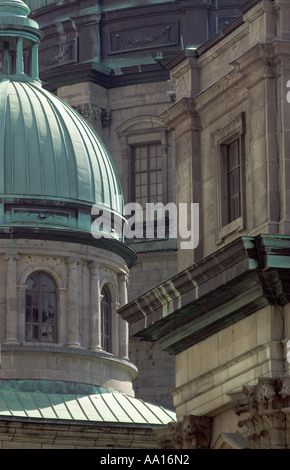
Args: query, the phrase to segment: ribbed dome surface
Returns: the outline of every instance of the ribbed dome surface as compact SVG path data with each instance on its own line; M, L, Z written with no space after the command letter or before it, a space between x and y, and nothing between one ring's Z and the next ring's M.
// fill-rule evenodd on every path
M50 93L45 90L32 81L16 81L3 78L0 82L0 197L32 197L65 200L72 200L86 203L104 205L113 210L122 213L122 198L115 197L122 194L118 176L111 158L103 144L95 132L83 118L69 106Z

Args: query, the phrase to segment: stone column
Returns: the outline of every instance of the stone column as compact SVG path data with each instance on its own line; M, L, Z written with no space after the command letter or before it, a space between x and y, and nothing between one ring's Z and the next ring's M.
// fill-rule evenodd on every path
M128 323L120 317L119 320L119 356L125 359L129 359L129 332ZM119 293L119 300L120 298L119 307L124 306L128 301L127 293L128 277L127 275L122 273L118 275Z
M89 266L90 270L90 319L89 342L89 349L93 351L98 351L102 349L101 342L101 303L100 280L99 275L100 265L92 262Z
M26 333L25 329L26 317L26 292L27 286L26 284L24 285L18 285L17 287L18 311L18 318L19 342L25 341L25 337Z
M4 42L4 46L3 61L4 74L6 75L10 74L10 60L9 47L9 43Z
M58 311L57 320L57 342L63 344L67 343L66 342L66 320L67 304L68 290L67 288L59 287L58 290L58 304L57 313Z
M78 261L72 258L67 259L68 271L68 285L67 308L67 347L74 348L80 347L79 336L79 323L78 288Z
M17 42L16 61L16 74L23 74L24 72L23 53L23 39L21 38L19 38Z
M38 44L36 44L32 46L31 55L31 75L33 79L37 79L39 78L39 74L38 55Z
M19 260L19 255L15 253L8 253L4 255L4 260L7 261L7 279L6 296L7 302L6 325L6 338L4 342L6 344L19 344L18 335L18 323L17 300L17 260Z
M118 314L117 316L117 311L120 306L121 305L117 302L111 302L111 351L114 355L118 356L122 355L120 353L120 325L119 321L120 319Z

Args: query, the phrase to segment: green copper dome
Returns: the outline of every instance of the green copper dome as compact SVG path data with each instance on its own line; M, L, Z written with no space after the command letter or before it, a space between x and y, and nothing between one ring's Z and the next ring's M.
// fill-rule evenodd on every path
M60 200L70 200L101 205L118 212L122 212L122 206L118 202L117 196L122 194L118 176L111 158L102 142L95 132L76 111L53 95L32 82L14 81L0 77L0 160L2 169L0 173L0 196L19 197L56 198Z
M94 205L109 214L117 214L122 217L123 211L123 197L120 183L113 161L101 140L90 125L72 108L42 87L38 75L38 46L42 35L36 22L28 18L29 8L22 0L0 1L0 227L28 226L35 227L51 227L90 232L92 223L91 210ZM120 239L120 235L108 228L107 236Z

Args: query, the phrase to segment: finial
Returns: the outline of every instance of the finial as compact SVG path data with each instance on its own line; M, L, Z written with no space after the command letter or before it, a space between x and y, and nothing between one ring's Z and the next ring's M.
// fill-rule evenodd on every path
M0 0L0 77L5 76L15 80L33 80L39 82L38 75L38 45L43 35L39 28L38 24L33 20L27 17L31 9L21 0Z

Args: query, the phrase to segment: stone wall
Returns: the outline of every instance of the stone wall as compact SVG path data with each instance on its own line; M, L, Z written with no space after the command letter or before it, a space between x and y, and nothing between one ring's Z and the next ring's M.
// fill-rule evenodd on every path
M1 296L0 326L1 362L0 377L4 379L39 379L72 381L90 384L101 385L133 395L132 383L136 376L136 368L128 360L128 326L116 313L117 308L125 302L126 296L128 270L119 256L105 250L69 243L34 240L18 240L13 242L13 247L8 241L2 240L1 244L2 256L0 260L0 268L2 273L0 286ZM26 294L28 276L36 272L44 272L52 277L56 286L56 342L28 341L25 332L26 318ZM111 326L112 352L103 351L101 339L102 331L100 310L101 306L101 291L104 285L109 286L111 297Z

